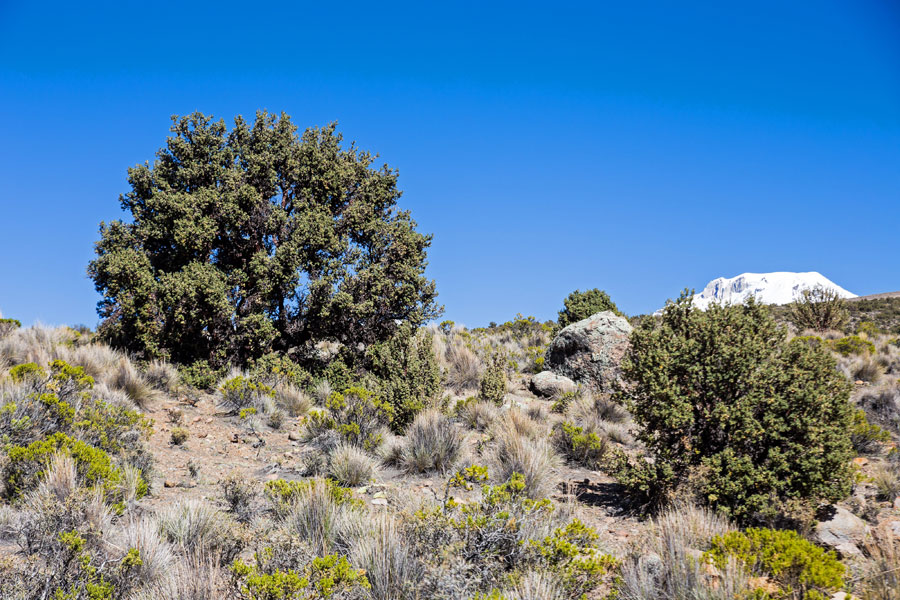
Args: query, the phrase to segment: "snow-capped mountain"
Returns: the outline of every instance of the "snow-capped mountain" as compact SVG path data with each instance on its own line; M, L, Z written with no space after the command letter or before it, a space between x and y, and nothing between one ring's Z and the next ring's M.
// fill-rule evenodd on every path
M857 296L832 282L818 272L797 273L793 272L775 272L771 273L745 273L732 278L718 278L709 282L702 292L693 296L693 304L704 311L711 303L740 304L753 295L760 302L766 304L787 304L799 298L802 290L812 288L818 285L836 291L842 298L853 298Z

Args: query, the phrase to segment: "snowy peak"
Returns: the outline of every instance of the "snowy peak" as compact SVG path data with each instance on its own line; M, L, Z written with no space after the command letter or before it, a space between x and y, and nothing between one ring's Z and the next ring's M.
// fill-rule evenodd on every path
M702 292L693 297L693 304L704 311L711 303L740 304L752 296L758 301L765 304L787 304L799 298L803 290L819 286L836 291L842 298L854 298L856 295L830 281L818 272L797 273L793 272L775 272L771 273L745 273L732 278L717 278L708 283Z

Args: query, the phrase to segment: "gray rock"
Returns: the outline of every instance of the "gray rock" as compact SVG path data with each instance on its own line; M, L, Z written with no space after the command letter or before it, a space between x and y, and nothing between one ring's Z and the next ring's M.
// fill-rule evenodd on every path
M559 396L568 392L575 392L578 386L569 378L548 371L544 371L533 376L531 380L531 389L537 395L547 397Z
M609 311L604 311L565 327L552 341L546 355L546 364L553 373L567 377L575 382L599 391L612 391L612 386L620 377L619 365L629 345L629 336L633 330L627 319Z
M863 541L869 532L869 528L864 521L843 507L834 507L834 513L827 518L817 523L814 536L817 541L826 546L835 550L842 556L857 556L862 554L857 545Z

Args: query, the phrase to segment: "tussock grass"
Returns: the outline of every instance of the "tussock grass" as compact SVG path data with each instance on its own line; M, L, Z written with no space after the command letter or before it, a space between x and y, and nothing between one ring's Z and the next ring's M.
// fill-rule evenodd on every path
M404 600L416 598L416 586L422 575L422 568L412 553L410 541L405 538L395 520L383 514L375 518L370 528L352 544L350 552L351 564L364 569L371 586L370 593L373 600Z
M498 416L499 412L498 408L492 402L480 401L470 402L461 408L459 412L459 417L468 427L477 431L483 431L489 428Z
M158 515L157 525L161 534L170 542L188 551L211 555L218 553L225 545L231 525L228 516L209 504L199 500L187 500L163 509Z
M353 487L357 487L375 478L378 468L377 462L360 448L350 444L342 443L335 448L330 455L328 472L331 477L343 485Z
M443 473L449 471L463 456L465 449L465 434L447 417L435 409L428 409L418 414L408 427L399 459L400 466L410 472L424 472L437 470Z

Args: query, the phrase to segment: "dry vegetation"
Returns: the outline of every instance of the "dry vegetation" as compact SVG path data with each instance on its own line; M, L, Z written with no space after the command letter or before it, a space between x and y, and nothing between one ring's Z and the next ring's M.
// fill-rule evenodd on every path
M867 600L899 597L900 540L889 525L900 489L900 464L894 444L900 434L900 344L895 334L859 325L852 341L844 332L804 333L833 350L841 370L855 383L853 401L862 412L853 433L860 460L859 482L847 506L873 526L859 556L844 557L847 570L799 595L771 564L733 551L735 524L687 501L654 515L633 510L608 471L613 452L641 453L630 414L608 396L585 391L542 400L527 392L529 374L539 372L554 327L521 318L502 325L471 331L448 322L427 329L441 373L441 392L401 431L393 431L385 405L361 388L339 390L325 377L301 386L286 380L264 380L245 370L228 373L210 394L182 383L177 368L162 361L142 363L92 340L90 332L40 326L8 329L0 340L0 421L5 446L0 514L0 598L119 598L164 600L314 598L576 599L617 595L627 600L742 598L750 589L767 590L771 598L818 598L845 589ZM837 568L800 537L759 542L760 557L776 543L834 575ZM499 400L483 398L483 377L491 364L501 365L508 389ZM70 437L25 465L15 450L60 434ZM75 446L82 440L97 452ZM40 372L21 368L32 362Z

